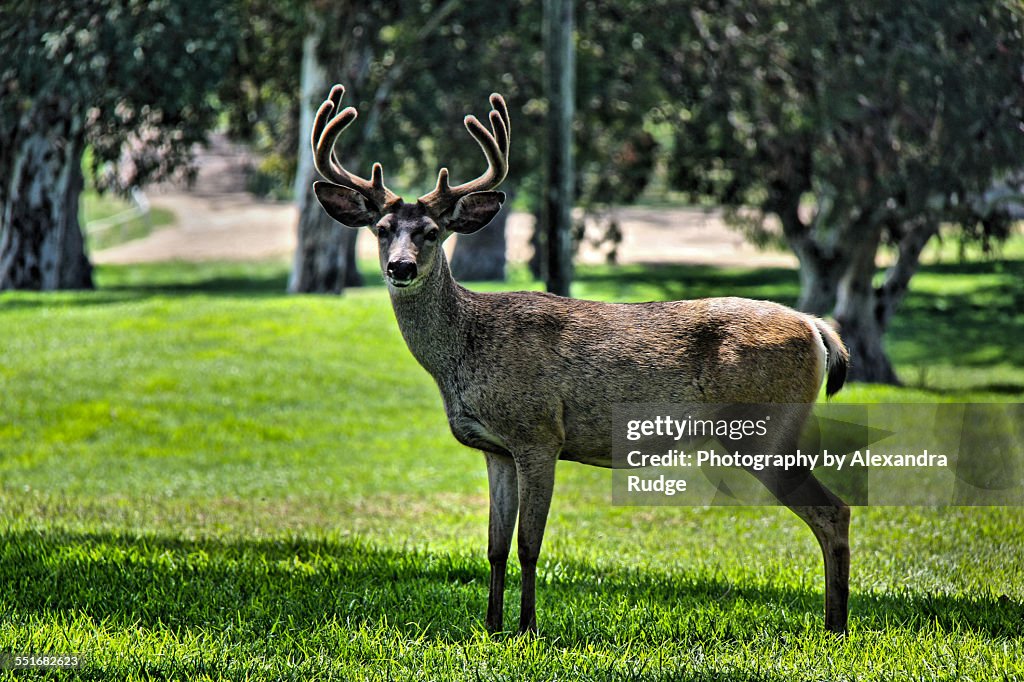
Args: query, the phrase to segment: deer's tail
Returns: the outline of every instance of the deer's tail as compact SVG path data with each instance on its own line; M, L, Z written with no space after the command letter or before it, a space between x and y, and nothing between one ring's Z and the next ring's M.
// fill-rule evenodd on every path
M831 397L841 389L846 380L849 362L849 353L836 330L827 322L819 318L812 318L813 324L819 333L827 351L827 371L826 396Z

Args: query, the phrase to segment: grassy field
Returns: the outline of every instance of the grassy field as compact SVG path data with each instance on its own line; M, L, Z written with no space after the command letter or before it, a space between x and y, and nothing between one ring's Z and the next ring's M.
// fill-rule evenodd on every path
M90 249L97 250L111 247L124 242L145 237L157 228L172 224L175 220L174 214L165 208L153 207L146 216L131 217L132 204L110 192L100 195L95 190L89 189L82 193L80 208L80 217L85 229ZM126 219L114 225L103 227L100 222L124 214Z
M482 630L486 595L486 479L482 457L451 438L435 386L406 351L381 286L350 291L340 298L283 296L286 266L270 263L99 268L96 293L0 294L0 652L83 655L76 679L839 680L1024 679L1024 510L1013 508L859 508L854 510L851 628L844 639L823 632L820 558L811 534L789 511L776 508L612 508L608 472L572 464L560 465L539 583L540 638L490 637ZM853 386L839 395L847 401L1022 400L1024 388L1024 259L1007 258L971 266L934 264L920 275L889 342L907 389ZM614 301L734 294L793 302L798 286L793 272L675 267L655 270L597 268L582 271L575 294ZM516 622L518 597L515 587L507 595L506 623ZM18 679L61 675L17 672ZM519 584L514 560L509 584Z

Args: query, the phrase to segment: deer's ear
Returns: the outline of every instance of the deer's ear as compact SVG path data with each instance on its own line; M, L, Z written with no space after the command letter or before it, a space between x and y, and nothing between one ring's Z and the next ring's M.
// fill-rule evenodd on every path
M333 219L346 226L356 228L371 225L379 219L379 211L358 192L349 188L327 182L318 181L313 183L314 191L318 200L325 210Z
M485 227L495 216L499 211L505 199L505 194L500 191L481 191L469 194L459 200L445 222L444 226L447 230L461 234L471 234Z

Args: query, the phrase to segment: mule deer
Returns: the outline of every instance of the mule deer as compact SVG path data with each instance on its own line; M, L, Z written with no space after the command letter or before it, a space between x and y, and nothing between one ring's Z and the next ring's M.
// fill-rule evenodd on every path
M352 106L340 111L344 88L336 84L316 114L312 136L316 169L330 182L315 182L315 193L328 215L350 227L369 226L377 237L380 264L400 330L412 354L437 382L452 432L461 443L484 452L489 480L489 543L490 580L486 625L490 631L502 631L506 565L518 513L518 552L522 573L520 631L536 631L535 598L536 570L559 458L604 467L611 467L611 406L617 403L781 403L806 405L795 414L792 426L797 431L809 414L827 372L826 392L830 397L844 384L848 354L837 334L822 321L774 303L732 298L634 304L614 304L571 299L538 292L477 294L460 286L451 275L441 244L452 234L469 234L484 228L500 209L505 195L495 190L508 170L510 119L503 97L491 94L490 131L474 116L465 117L465 126L488 160L487 170L474 180L451 187L447 168L440 169L434 190L409 205L384 185L381 164L374 163L369 180L346 171L333 152L338 136L358 115ZM805 471L795 489L790 473L764 469L751 472L811 528L824 553L826 628L840 633L846 628L849 566L849 507Z

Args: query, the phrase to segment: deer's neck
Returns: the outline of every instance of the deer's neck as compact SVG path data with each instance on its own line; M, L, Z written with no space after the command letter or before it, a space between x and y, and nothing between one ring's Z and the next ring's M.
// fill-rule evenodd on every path
M469 292L456 283L452 276L444 253L439 249L438 260L431 269L431 273L417 286L412 290L399 289L389 286L392 304L400 330L410 350L423 367L436 378L450 375L461 362L465 346L465 340L470 324Z

